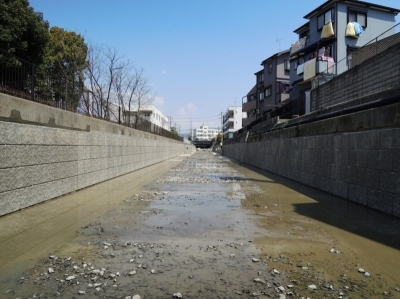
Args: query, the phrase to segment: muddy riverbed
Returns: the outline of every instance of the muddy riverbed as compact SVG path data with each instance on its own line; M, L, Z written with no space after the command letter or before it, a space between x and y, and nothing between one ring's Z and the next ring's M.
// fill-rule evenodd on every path
M46 246L24 267L20 258L8 265L9 272L1 272L0 298L304 298L400 298L400 222L395 219L272 175L241 167L220 156L207 151L200 151L186 158L162 175L156 175L142 187L117 195L115 191L107 194L117 198L113 204L108 204L94 217L74 221L70 226L75 233L66 238L56 240L60 243ZM93 207L98 205L94 198ZM50 226L57 226L56 220Z

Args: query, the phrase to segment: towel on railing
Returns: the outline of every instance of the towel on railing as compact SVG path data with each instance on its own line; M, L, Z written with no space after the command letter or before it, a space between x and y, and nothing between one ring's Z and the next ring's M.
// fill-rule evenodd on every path
M323 26L323 28L321 34L321 38L327 38L333 36L334 36L334 32L332 24L332 22L330 22Z
M316 58L314 58L304 63L304 71L303 80L305 81L314 77L315 77L316 73Z

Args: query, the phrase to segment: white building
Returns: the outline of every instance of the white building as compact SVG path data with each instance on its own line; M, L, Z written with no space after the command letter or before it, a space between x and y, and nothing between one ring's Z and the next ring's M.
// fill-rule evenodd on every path
M245 112L242 111L242 106L229 106L227 110L223 117L223 134L224 138L231 138L233 137L233 133L237 131L242 128L242 119L247 117Z
M193 129L191 133L192 140L204 140L209 141L218 136L218 134L222 133L221 129L219 128L210 128L207 126L203 124L199 129Z
M153 105L141 105L139 111L139 117L148 121L166 130L170 131L170 125L169 118L166 116L158 109ZM130 112L126 111L125 114L125 118L131 117L130 122L130 123L134 123L137 113L138 108L139 107L136 106L132 107Z

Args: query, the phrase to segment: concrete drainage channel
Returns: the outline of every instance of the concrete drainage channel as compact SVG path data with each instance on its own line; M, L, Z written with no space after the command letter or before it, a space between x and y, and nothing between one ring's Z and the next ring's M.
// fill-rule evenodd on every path
M2 298L203 298L319 298L323 296L333 298L374 298L376 294L384 298L397 298L399 281L389 275L381 275L375 264L368 261L341 242L314 220L296 215L291 211L291 203L281 194L287 194L300 200L311 201L265 177L250 172L209 151L199 151L194 155L186 157L165 174L148 183L144 189L119 199L119 204L110 208L97 218L78 227L78 234L64 245L43 253L40 259L0 288ZM396 251L388 250L386 256L396 255Z

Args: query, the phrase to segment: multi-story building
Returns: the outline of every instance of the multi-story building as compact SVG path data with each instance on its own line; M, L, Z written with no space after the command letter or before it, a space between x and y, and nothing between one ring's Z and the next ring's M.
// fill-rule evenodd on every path
M139 117L139 120L144 119L166 130L170 131L170 125L169 118L166 116L158 109L153 105L141 105L139 110L137 106L132 107L130 111L125 111L124 113L125 121L126 123L129 118L129 123L134 124L137 116Z
M299 40L292 45L290 52L290 80L291 88L290 97L292 113L300 115L310 112L310 90L319 85L348 70L351 63L349 59L351 53L379 36L383 38L395 34L395 17L400 10L393 8L357 0L328 0L303 17L309 21L293 31L298 34Z
M283 102L289 98L290 76L289 49L275 54L261 62L263 69L255 73L256 79L256 84L245 97L246 101L242 103L243 112L246 112L246 116L243 120L243 127L248 125L255 120L263 116L268 112L276 109L281 106Z
M223 138L232 138L234 132L235 132L242 128L242 119L246 118L246 113L242 111L242 106L229 106L227 110L223 116Z
M221 129L219 128L210 128L206 125L204 124L197 129L193 129L191 132L191 137L193 141L210 141L218 136L218 134L222 133Z

